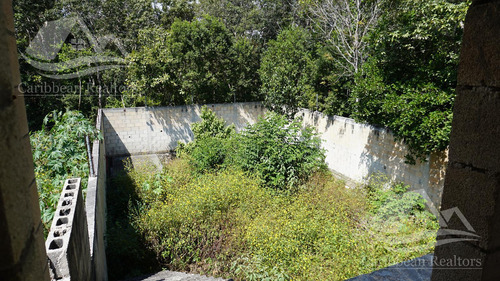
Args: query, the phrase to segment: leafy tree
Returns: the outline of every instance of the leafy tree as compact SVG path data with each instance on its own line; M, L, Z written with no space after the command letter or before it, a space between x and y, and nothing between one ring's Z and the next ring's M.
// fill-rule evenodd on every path
M262 97L259 92L260 84L260 78L258 72L260 65L261 47L253 41L244 37L240 37L235 40L232 49L232 65L231 67L232 71L230 88L233 98L233 102L261 101Z
M353 115L356 119L389 127L398 139L402 140L408 145L410 152L407 156L408 162L414 163L417 158L424 161L431 152L444 150L448 145L456 83L456 73L464 20L469 2L452 2L444 0L426 1L401 1L388 8L392 8L382 17L379 27L372 39L373 56L366 66L363 75L357 75L354 84L352 102L355 108Z
M264 52L259 73L262 81L261 92L265 99L264 102L267 108L282 114L286 114L289 118L293 118L299 107L307 105L306 101L317 96L312 82L314 73L316 72L315 65L316 54L315 47L309 34L305 29L298 27L283 30L278 36L278 38L269 42L268 49Z
M301 24L301 18L299 1L293 0L260 0L259 4L262 11L262 18L263 24L262 31L262 37L265 42L276 39L278 35L282 30Z
M231 35L227 29L221 21L212 17L208 16L200 21L189 22L185 21L176 21L172 26L167 42L167 47L171 58L170 67L172 72L172 76L178 86L179 92L186 94L185 99L185 103L200 103L229 102L231 99L230 94L231 58L226 54L230 54L233 42Z
M236 36L241 36L252 37L259 36L259 31L262 30L262 11L259 7L258 2L253 1L237 0L200 0L197 8L197 12L200 16L207 15L220 18L231 32Z
M457 1L440 0L426 1L422 0L414 1L405 0L391 6L389 10L381 19L380 24L372 40L373 55L379 60L379 64L387 83L405 82L415 85L423 81L432 83L444 90L453 90L456 85L456 73L465 17L470 1Z
M176 89L176 84L172 82L171 71L173 70L169 67L172 58L168 55L167 40L168 35L167 30L159 28L145 29L141 30L137 40L142 47L140 51L133 51L127 58L129 65L127 69L126 79L126 83L128 87L126 95L127 103L136 106L147 104L150 105L157 105L161 104L165 105L180 104L184 104L184 96ZM146 93L148 99L146 102Z
M163 105L226 102L242 100L254 100L257 96L255 87L258 83L258 78L255 72L258 62L258 54L254 45L246 39L240 39L235 42L234 38L220 20L207 16L200 20L191 22L177 20L168 32L162 29L144 30L140 37L143 47L141 51L132 53L130 57L131 64L128 70L128 84L132 93L142 95L148 94L147 105Z

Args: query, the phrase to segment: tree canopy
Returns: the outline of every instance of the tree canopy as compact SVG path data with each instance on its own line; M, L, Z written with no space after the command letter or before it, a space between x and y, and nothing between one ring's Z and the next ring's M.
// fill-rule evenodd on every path
M353 118L359 121L388 127L410 147L409 162L419 158L424 160L430 152L447 148L451 123L458 59L464 20L470 1L436 0L427 1L421 0L264 0L252 1L230 0L217 1L209 0L192 1L182 0L109 0L97 1L50 0L34 3L19 0L14 3L17 39L20 53L24 51L46 21L77 15L97 39L110 35L120 39L123 49L111 40L105 47L105 55L125 58L123 67L104 70L75 78L55 81L36 70L25 61L21 60L23 86L55 84L73 89L63 95L48 95L44 93L26 93L26 100L31 129L40 129L43 116L55 109L80 109L87 116L93 116L99 107L149 106L255 101L263 101L268 108L292 116L300 107ZM92 55L94 51L89 43L75 49L69 38L56 58L55 62L70 62L75 58ZM72 39L80 39L84 34L74 30ZM58 74L68 73L69 69L58 69Z

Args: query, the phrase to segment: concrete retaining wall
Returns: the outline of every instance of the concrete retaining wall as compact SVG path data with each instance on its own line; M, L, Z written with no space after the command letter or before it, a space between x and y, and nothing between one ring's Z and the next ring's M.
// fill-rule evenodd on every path
M424 189L428 194L435 205L439 206L442 189L447 157L446 153L432 154L426 162L419 162L415 165L406 164L404 156L407 152L406 146L400 142L395 141L392 133L386 129L358 123L351 119L337 116L327 116L320 113L303 110L298 115L304 117L304 123L315 127L323 140L323 146L327 152L326 160L330 169L340 177L345 178L348 186L366 182L371 175L378 172L384 173L394 181L400 181L410 185L415 189ZM110 109L103 110L103 120L106 152L107 156L117 156L139 154L168 152L176 148L178 141L189 142L193 137L190 125L200 120L200 106L179 106L173 107ZM238 131L244 128L247 124L256 122L258 116L265 113L264 107L259 103L236 103L207 105L230 124L235 124Z
M93 169L89 178L86 197L86 210L89 235L90 252L92 269L91 274L91 280L102 281L107 280L107 267L105 249L106 217L107 210L106 205L106 180L107 176L106 171L105 145L103 140L94 140L92 147L92 159ZM103 125L102 110L100 110L97 117L96 126L99 131L103 132Z
M323 140L323 147L326 151L326 161L330 169L340 176L347 180L349 186L358 183L366 183L370 176L375 173L385 173L392 181L408 183L414 190L421 189L425 190L435 205L439 206L442 192L447 156L445 152L432 154L426 163L418 161L414 166L405 163L405 156L408 151L404 144L395 140L393 135L388 129L375 127L370 125L357 123L352 119L336 116L326 116L321 113L302 110L298 115L303 117L304 124L311 125L315 127Z
M135 108L125 108L103 109L104 116L103 120L106 151L108 156L118 156L166 152L173 150L177 145L178 141L188 142L193 140L193 135L190 126L192 123L200 121L200 105L192 105L186 106ZM231 104L212 104L206 105L229 123L235 125L237 130L241 129L249 123L253 123L257 121L258 116L263 114L265 110L261 103L235 103Z

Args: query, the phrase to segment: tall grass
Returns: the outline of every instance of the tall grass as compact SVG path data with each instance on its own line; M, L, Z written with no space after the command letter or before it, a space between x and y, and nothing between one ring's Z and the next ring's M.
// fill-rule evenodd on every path
M392 191L375 185L369 189L346 189L342 182L335 180L329 172L321 171L311 175L306 184L296 193L291 194L260 186L261 180L254 175L230 167L214 172L198 173L186 160L176 159L165 167L161 173L133 170L128 171L139 199L132 212L133 227L140 233L163 267L173 270L187 271L243 280L342 280L425 254L432 251L432 241L437 227L435 220L419 207L420 197L396 197L390 194L380 195ZM386 212L381 209L384 204L379 200L391 200L390 204L400 203L412 210L393 220L385 218ZM378 190L379 197L373 196L372 190ZM415 239L407 240L408 235L413 235ZM401 244L398 237L406 238Z

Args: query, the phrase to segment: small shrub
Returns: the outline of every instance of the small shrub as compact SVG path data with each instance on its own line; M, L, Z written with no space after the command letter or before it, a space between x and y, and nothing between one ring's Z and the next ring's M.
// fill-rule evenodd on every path
M208 172L206 171L217 169L222 166L229 153L229 149L228 144L235 131L234 125L226 126L226 122L205 106L201 107L201 121L192 124L192 129L194 136L194 141L187 144L181 143L178 144L177 153L179 156L188 158L191 164L200 172Z
M373 233L376 239L376 243L392 253L392 257L402 261L418 255L423 255L432 252L434 246L436 234L439 225L435 216L425 209L425 200L420 194L408 190L410 186L400 183L391 183L384 174L374 174L367 187L371 217L368 221L369 225L369 231Z
M238 137L238 149L235 156L235 164L246 170L256 174L262 179L263 184L274 189L283 190L291 190L296 189L307 181L309 175L326 167L324 160L325 156L324 151L321 147L321 141L313 131L313 127L307 127L303 128L299 120L288 121L286 117L272 112L270 112L264 118L260 118L258 122L247 127Z

